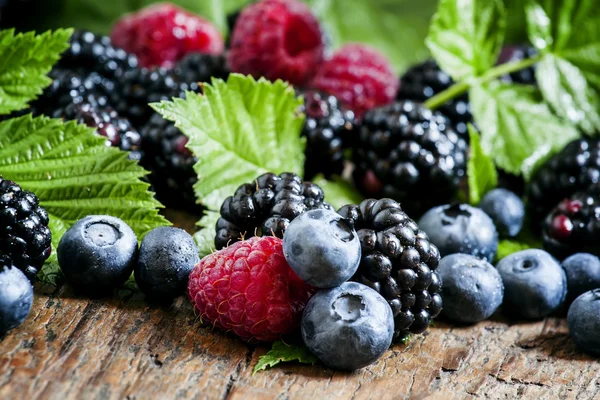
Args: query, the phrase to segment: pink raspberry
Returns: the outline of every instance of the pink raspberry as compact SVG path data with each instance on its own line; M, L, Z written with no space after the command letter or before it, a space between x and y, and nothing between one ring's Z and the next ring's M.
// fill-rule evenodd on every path
M318 21L306 5L296 0L264 0L249 6L243 10L237 20L232 34L230 50L228 54L228 60L229 68L234 72L266 78L273 81L277 79L285 80L295 85L303 85L310 80L321 63L324 56L324 45L322 35Z
M126 15L116 22L111 34L111 40L117 46L136 55L141 66L147 67L158 66L169 68L189 53L197 53L220 54L224 51L224 42L222 36L215 26L208 21L200 17L168 3L162 3L149 6L137 12Z
M396 96L399 86L399 81L387 58L377 51L367 46L355 44L348 44L337 51L332 58L325 62L318 71L311 85L314 88L334 95L348 107L354 111L357 117L361 117L367 110L393 102Z
M315 290L296 275L284 258L281 239L274 237L253 237L248 240L234 243L228 247L203 258L190 275L187 295L202 319L225 331L232 331L245 341L273 341L298 328L303 309Z

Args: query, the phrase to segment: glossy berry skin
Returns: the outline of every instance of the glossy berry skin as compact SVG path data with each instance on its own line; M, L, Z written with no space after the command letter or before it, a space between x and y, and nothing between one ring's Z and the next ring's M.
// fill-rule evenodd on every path
M197 247L191 235L181 229L173 227L159 227L148 233L144 238L140 246L138 259L134 271L134 277L139 288L151 299L168 301L184 293L187 287L189 275L195 266L200 260Z
M19 326L27 317L31 309L34 297L33 287L28 279L23 272L14 266L9 258L0 254L0 338L9 331Z
M299 327L302 311L315 290L296 275L287 263L283 255L282 240L275 237L253 237L247 240L235 243L228 247L204 257L190 275L188 287L188 296L198 315L201 319L227 332L232 332L243 340L251 342L271 342Z
M337 370L353 371L374 363L381 357L391 344L394 330L394 324L392 310L383 297L367 286L354 282L347 282L338 287L321 290L314 295L308 303L302 316L301 330L303 341L312 353L316 355L324 364Z
M600 288L600 259L594 255L586 253L576 253L563 260L562 266L566 274L568 290L568 300L572 301L580 295L587 291Z
M292 221L285 233L283 240L284 256L291 267L306 283L319 288L330 288L339 286L354 275L359 265L361 258L361 245L352 220L346 220L334 211L326 210L312 210L304 213Z
M68 283L79 293L92 296L101 295L121 286L130 277L136 263L138 254L138 242L135 234L129 226L120 219L110 216L91 215L81 219L71 226L60 240L57 251L59 265Z
M478 206L491 218L495 225L500 236L505 237L515 237L521 231L525 216L525 209L522 200L514 193L506 189L498 188L486 193Z
M547 252L537 249L529 249L512 254L502 259L496 266L502 278L505 290L503 308L506 312L526 319L537 320L542 319L554 311L564 302L567 292L567 282L565 273L558 262Z
M569 328L569 334L579 349L587 353L596 355L600 355L600 337L598 333L600 330L600 289L594 289L580 295L570 306L567 316L567 320Z
M458 253L467 254L486 259L489 263L493 261L498 247L498 235L492 219L480 209L466 204L455 204L435 207L424 214L419 221L419 225L429 236L431 242L437 246L442 256Z
M470 324L486 320L495 312L502 303L504 292L504 288L501 277L497 270L486 261L470 255L460 254L452 254L442 258L437 270L442 282L442 296L444 300L444 307L441 314L455 322Z

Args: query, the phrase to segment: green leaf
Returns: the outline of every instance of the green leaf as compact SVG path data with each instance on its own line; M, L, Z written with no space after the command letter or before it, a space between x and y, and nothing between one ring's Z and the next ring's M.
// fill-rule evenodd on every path
M237 74L231 74L227 82L219 79L213 79L212 85L204 85L204 95L189 92L185 99L175 99L151 105L167 119L172 120L189 139L187 146L199 157L195 169L198 175L195 191L199 200L211 210L218 210L226 197L232 195L241 184L251 182L260 175L267 172L280 173L288 171L303 175L305 140L300 134L305 117L297 112L302 103L302 98L296 97L293 88L280 80L272 83L262 78L258 80Z
M203 257L215 251L215 246L214 242L216 233L216 223L220 216L220 212L208 211L206 213L197 224L197 225L203 228L193 235L199 251L200 257Z
M364 198L351 183L339 177L334 177L330 180L325 179L322 175L318 175L311 181L323 189L325 196L325 201L329 202L336 210L343 206L349 204L359 204Z
M505 239L500 241L496 255L496 261L498 261L505 257L509 255L520 251L529 249L534 248L542 248L542 243L539 237L537 237L528 229L524 228L522 232L515 238L509 239Z
M441 0L432 21L426 42L429 49L439 65L457 81L470 77L479 76L495 65L499 53L504 39L506 20L504 4L499 0Z
M301 363L314 365L318 360L308 349L304 344L287 344L280 340L273 343L271 350L264 355L260 357L253 371L255 375L258 371L265 370L283 362L297 361Z
M46 76L63 51L68 48L68 41L72 32L72 29L59 29L54 32L49 31L37 36L34 32L15 34L13 29L8 30L0 30L0 114L8 114L13 111L24 109L29 101L35 99L37 95L41 94L43 89L51 83L51 79Z
M470 139L470 152L469 159L467 163L467 172L469 188L469 199L471 204L477 205L485 194L496 187L498 178L496 169L492 160L484 151L481 146L479 134L470 123L468 126Z
M513 174L521 174L527 165L551 152L561 148L567 143L578 136L578 131L571 125L557 118L543 101L538 90L531 86L508 84L497 82L492 82L486 85L473 87L469 93L473 113L477 125L481 130L481 144L484 151L491 156L497 166Z
M25 189L34 192L50 216L50 226L53 236L52 244L55 249L64 232L76 221L90 214L105 214L121 218L133 229L140 238L151 229L169 223L157 213L160 206L148 189L149 185L140 180L146 173L137 163L128 159L128 153L106 146L106 139L93 134L93 130L83 125L78 125L73 122L64 123L60 120L41 117L35 118L27 116L10 119L0 123L0 175L17 182ZM40 274L40 279L55 285L59 275L55 250Z

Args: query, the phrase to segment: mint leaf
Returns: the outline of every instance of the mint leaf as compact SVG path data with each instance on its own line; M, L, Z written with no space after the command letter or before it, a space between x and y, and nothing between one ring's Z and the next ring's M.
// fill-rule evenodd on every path
M497 186L497 172L493 162L489 156L484 151L481 146L479 134L470 123L468 126L470 139L470 153L467 165L467 172L469 188L469 199L471 204L477 205L485 194Z
M0 123L0 174L7 179L14 180L25 189L34 192L50 216L50 226L53 236L52 244L55 249L65 231L77 220L91 214L106 214L120 218L130 225L140 238L151 229L169 223L157 213L160 206L148 189L149 185L139 179L147 174L137 163L128 159L126 153L106 145L106 139L93 134L93 130L83 125L78 125L73 122L64 123L60 120L43 117L33 118L28 115L22 117L10 119ZM40 278L49 283L56 284L59 274L55 250L41 272Z
M534 248L542 248L542 243L540 239L534 234L525 227L522 232L515 238L500 240L496 256L496 261L498 261L505 257L509 255L520 251L529 249Z
M308 349L304 344L286 344L280 340L279 341L273 342L271 350L264 355L260 357L253 371L253 375L262 370L265 370L283 362L297 361L301 363L314 365L318 360Z
M436 13L433 17L426 43L433 56L444 71L448 73L457 81L470 77L482 75L495 64L504 39L506 20L504 5L500 0L441 0Z
M359 204L364 198L352 184L339 177L334 177L330 180L325 179L322 175L318 175L311 181L323 189L325 196L325 201L329 202L336 210L343 206L349 204Z
M60 54L68 47L68 41L72 32L72 29L59 29L54 32L49 31L37 36L34 32L15 34L14 29L0 31L0 114L8 114L13 111L24 109L29 101L35 99L37 95L41 94L43 89L51 83L51 79L46 76L55 62L60 58Z
M200 257L203 257L215 251L215 246L214 242L216 233L216 223L220 216L220 212L208 211L206 213L197 224L197 225L203 228L193 235L199 251Z
M204 94L188 93L186 99L175 99L151 105L167 119L172 120L189 139L187 146L199 157L195 169L199 177L195 189L198 199L211 210L218 210L226 197L232 195L241 184L250 182L265 172L281 173L287 171L303 175L305 140L300 134L305 117L297 112L303 100L296 96L292 87L282 81L270 82L262 78L258 80L238 74L231 74L226 82L214 78L211 85L204 85Z

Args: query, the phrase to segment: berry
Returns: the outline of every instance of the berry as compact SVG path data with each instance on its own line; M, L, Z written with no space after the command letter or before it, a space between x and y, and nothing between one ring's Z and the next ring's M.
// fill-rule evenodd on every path
M594 289L600 288L600 259L594 255L586 253L577 253L563 260L562 265L566 275L568 291L567 289L569 303L570 302L585 292Z
M204 320L225 331L231 331L246 341L273 341L298 328L303 310L314 290L297 276L284 259L281 239L273 237L253 238L239 242L203 258L190 275L188 287L188 295L199 316Z
M159 66L169 68L189 53L196 53L221 54L224 49L224 42L217 28L208 21L171 4L164 3L149 6L137 12L124 16L116 22L111 34L111 38L116 45L136 55L142 67Z
M394 326L392 310L383 297L367 286L354 282L347 282L336 288L321 290L312 297L306 307L302 316L301 330L303 341L312 353L316 355L323 363L334 369L352 371L374 363L384 354L391 344L394 331Z
M212 78L228 79L229 71L226 65L226 61L224 55L217 55L198 53L190 53L177 63L173 70L175 76L178 82L186 83L190 86L185 90L192 90L197 91L198 87L197 83L202 82L210 82Z
M504 258L497 264L497 268L502 278L505 290L503 308L507 312L529 319L541 319L553 312L562 304L565 299L567 291L567 284L565 272L554 258L545 251L537 249L530 249L514 253Z
M291 222L283 239L283 247L286 260L295 272L310 285L320 288L328 288L337 287L352 277L357 270L361 257L361 245L356 232L352 226L354 221L343 219L339 214L329 210L311 210L302 214Z
M442 296L444 300L444 306L442 314L453 321L470 324L479 322L487 319L497 310L503 301L504 288L501 277L497 270L486 261L470 255L460 254L453 254L441 258L437 272L442 282Z
M34 193L22 189L19 185L12 181L3 179L0 175L0 255L8 256L16 267L23 271L29 279L33 280L51 253L51 244L52 234L48 227L49 219L47 211L39 205L39 201Z
M0 337L18 326L27 318L32 306L34 295L33 289L27 277L17 268L12 263L11 259L0 254Z
M498 188L487 193L480 202L479 206L493 221L500 235L506 237L515 237L521 230L525 215L524 205L521 199L514 193L506 189Z
M369 111L358 127L358 141L352 152L355 164L354 179L358 188L367 195L375 197L389 197L401 202L407 211L418 216L431 207L451 201L458 191L461 181L465 176L467 143L452 130L448 121L442 114L428 110L421 105L409 100Z
M184 293L188 283L189 274L200 261L198 254L198 250L192 237L186 231L172 227L159 227L148 233L144 238L140 246L138 260L134 270L134 277L139 288L150 298L160 300L170 300Z
M353 279L370 287L382 295L391 306L395 319L394 340L402 340L411 333L421 333L427 330L432 319L438 315L442 307L441 282L435 271L439 263L440 255L436 246L431 244L426 233L419 229L418 225L401 209L400 204L393 200L386 198L380 200L366 199L358 205L345 205L337 211L342 217L354 220L354 227L361 242L362 257L358 270Z
M506 46L501 49L497 64L501 64L519 61L536 56L537 52L535 48L527 46ZM537 84L535 75L536 67L534 64L533 66L522 69L501 77L502 80L508 83L527 84Z
M467 254L486 259L489 263L493 261L498 247L498 235L492 219L480 209L464 204L455 204L435 207L423 215L419 221L419 225L429 236L431 242L437 246L442 256L458 253Z
M244 238L255 236L275 236L282 238L285 231L292 220L306 211L316 209L331 209L330 205L323 202L324 194L321 188L309 182L303 182L300 177L292 173L284 173L277 175L270 173L265 173L250 183L241 185L236 191L234 195L226 198L221 207L220 212L221 216L216 224L215 248L220 249Z
M80 219L67 230L59 242L57 253L59 265L67 281L76 291L92 296L104 294L111 290L119 287L130 277L137 259L138 251L138 245L136 235L128 225L120 219L110 216L91 215Z
M316 75L311 83L311 87L336 96L343 104L353 111L359 119L368 110L391 103L396 97L399 85L397 78L388 59L376 50L366 46L357 44L348 44L340 49L319 68Z
M237 19L231 36L229 52L227 58L228 64L232 71L256 77L264 77L269 80L281 79L300 86L306 84L323 61L324 47L319 22L306 5L297 0L263 0L245 7Z
M594 289L579 296L571 305L568 312L567 319L569 330L569 334L577 346L582 350L591 354L600 355L600 337L598 333L600 330L600 289Z

